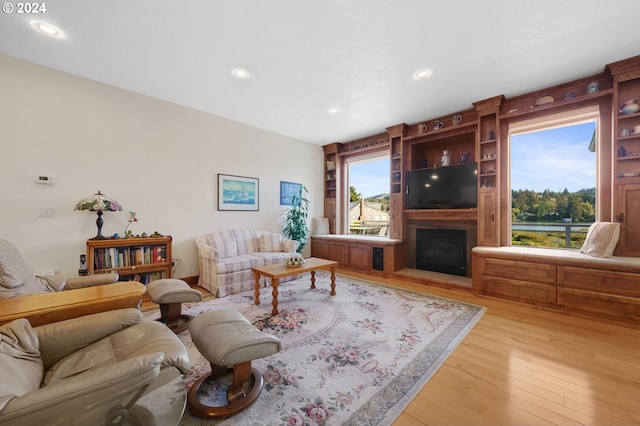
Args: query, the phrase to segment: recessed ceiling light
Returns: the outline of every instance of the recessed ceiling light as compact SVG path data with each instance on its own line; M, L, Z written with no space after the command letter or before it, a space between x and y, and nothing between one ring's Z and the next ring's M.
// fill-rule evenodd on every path
M246 79L250 78L250 74L247 70L240 68L234 68L231 72L233 76L237 79Z
M412 79L417 80L424 80L430 77L432 73L432 71L428 69L422 69L413 73Z
M64 35L62 31L53 25L42 21L37 20L33 20L30 24L35 30L44 35L52 38L59 39L63 37Z
M332 115L339 114L341 111L341 109L337 107L333 107L328 109L328 113Z

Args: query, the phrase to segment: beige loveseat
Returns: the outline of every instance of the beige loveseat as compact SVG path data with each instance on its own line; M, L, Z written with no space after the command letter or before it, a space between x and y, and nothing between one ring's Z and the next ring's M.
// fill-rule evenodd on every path
M188 354L179 338L165 326L155 321L144 321L139 310L131 308L90 315L32 328L27 319L17 319L0 327L0 425L113 425L132 424L153 426L177 425L184 411L186 396L183 375L191 369Z
M212 292L217 297L223 297L228 295L253 289L254 279L251 269L252 267L285 262L287 258L294 256L299 243L285 238L279 234L261 230L243 229L230 230L211 233L197 237L195 241L199 255L199 278L198 285ZM297 277L294 276L280 280L284 282Z
M0 300L26 295L55 292L65 290L95 286L117 282L119 277L117 273L103 274L66 278L62 275L36 276L33 271L20 255L17 249L11 242L0 239Z

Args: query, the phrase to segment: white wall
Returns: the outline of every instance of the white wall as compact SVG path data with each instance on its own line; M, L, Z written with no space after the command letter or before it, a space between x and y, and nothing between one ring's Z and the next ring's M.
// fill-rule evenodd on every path
M283 207L279 205L279 184L281 180L302 183L310 190L311 216L323 216L322 179L323 152L321 147L218 117L0 55L0 196L1 204L0 237L14 243L36 273L51 271L73 276L79 267L79 255L85 253L85 240L96 235L96 214L72 210L78 200L99 190L121 203L124 212L104 213L103 235L122 234L127 223L129 211L135 211L140 220L129 228L135 233L156 231L173 237L173 257L180 259L176 277L198 276L197 253L193 240L197 236L211 231L242 227L279 231ZM217 173L222 173L260 178L259 212L237 212L217 211ZM36 175L48 175L56 177L53 185L34 184ZM38 217L40 206L54 207L54 217Z

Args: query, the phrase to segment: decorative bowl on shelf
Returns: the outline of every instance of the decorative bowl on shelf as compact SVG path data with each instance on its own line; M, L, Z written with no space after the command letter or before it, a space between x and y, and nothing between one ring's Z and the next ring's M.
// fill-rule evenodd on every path
M292 267L302 267L305 261L303 258L299 257L290 257L292 258L288 258L285 262L287 266Z
M635 102L639 101L637 97L625 101L619 105L619 113L623 114L624 115L633 114L639 111L640 111L640 105Z

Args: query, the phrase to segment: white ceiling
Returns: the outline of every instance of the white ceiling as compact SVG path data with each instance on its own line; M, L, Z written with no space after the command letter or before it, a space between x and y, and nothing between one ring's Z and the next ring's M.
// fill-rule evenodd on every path
M38 15L0 13L0 53L320 145L336 141L344 142L386 131L386 127L404 122L409 124L471 108L472 102L503 94L509 97L601 72L608 63L640 54L640 1L604 0L439 0L189 0L46 0L46 13ZM50 39L34 32L28 22L36 17L60 27L66 35L62 40ZM426 81L413 81L411 75L419 68L430 68L434 74ZM244 67L252 74L249 80L235 80L229 72L235 67ZM330 107L338 107L343 111L335 116L327 113Z

